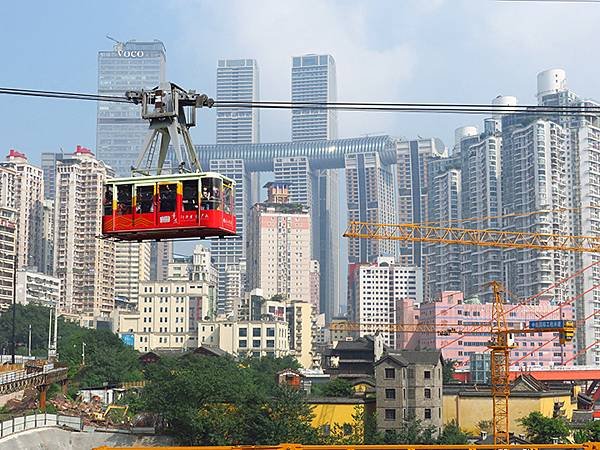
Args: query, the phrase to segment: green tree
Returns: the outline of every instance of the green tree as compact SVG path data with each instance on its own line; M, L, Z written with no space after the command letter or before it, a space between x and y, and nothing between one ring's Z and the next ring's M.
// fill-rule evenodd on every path
M69 376L76 385L87 386L101 386L104 382L113 383L124 381L134 381L143 378L138 359L139 353L124 345L118 336L107 330L94 330L80 327L76 324L59 317L58 322L58 344L59 362L68 364L69 370ZM15 311L16 321L15 331L18 354L26 354L28 340L29 324L32 324L32 354L38 356L47 356L48 347L48 335L50 308L34 305L22 305L18 304ZM10 310L0 315L0 345L9 353L12 329L12 314ZM82 343L86 342L86 364L82 367Z
M346 380L340 378L336 378L326 383L319 385L314 385L314 394L319 396L330 397L350 397L354 395L354 390L352 384Z
M593 442L600 442L600 421L593 420L586 423L581 429L575 430L574 435L574 439L576 443Z
M519 421L526 430L527 438L533 443L537 443L541 444L548 443L552 443L553 439L558 439L559 443L563 443L567 442L570 431L568 426L563 418L550 418L537 411L535 411L523 418L519 419Z
M211 358L192 356L187 358L164 358L146 369L147 383L141 394L142 405L146 411L160 416L166 431L172 434L182 443L190 445L236 445L240 444L269 445L285 442L317 443L317 432L311 427L312 412L302 393L272 383L275 376L275 370L290 361L260 362L250 362L250 365L240 364L227 357ZM256 369L266 365L272 369L260 371Z
M456 360L448 359L444 361L443 370L442 368L443 382L445 384L451 383L455 383L458 381L454 377L455 369L457 364Z
M439 444L458 445L462 445L467 444L468 440L468 436L458 425L453 419L452 421L445 425L441 433L438 437L437 442Z

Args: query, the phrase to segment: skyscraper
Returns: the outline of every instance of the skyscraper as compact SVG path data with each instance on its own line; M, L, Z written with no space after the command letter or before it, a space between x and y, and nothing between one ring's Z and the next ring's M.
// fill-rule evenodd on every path
M280 167L278 177L276 171L276 181L289 183L294 198L301 198L306 194L307 201L306 206L310 208L313 226L313 241L312 246L313 258L319 260L321 277L320 286L321 293L320 310L325 313L328 320L339 312L340 297L339 270L339 246L337 238L339 234L339 202L337 198L338 172L333 169L310 168L307 158L294 158L294 161L282 161L282 166L295 164L302 170L312 169L312 173L302 181L294 171ZM331 55L308 54L292 57L291 84L292 103L321 103L337 101L336 63ZM292 109L292 141L311 141L337 138L337 111L299 107Z
M336 66L334 58L330 55L321 55L310 54L292 57L292 74L291 79L292 87L291 91L293 103L303 103L307 102L316 103L333 102L337 101ZM294 108L292 112L292 141L302 141L332 139L337 139L337 114L336 110L320 109Z
M43 208L43 173L41 169L29 163L25 154L11 149L3 165L12 167L16 170L15 187L15 207L17 211L17 252L18 258L17 267L36 267L41 271L42 261Z
M217 74L217 102L237 102L242 103L259 101L259 69L255 59L225 59L218 61ZM216 140L217 144L251 143L260 141L260 131L259 124L260 112L259 108L227 107L217 107Z
M115 261L114 242L97 238L101 233L102 201L104 181L113 174L102 161L97 160L89 149L78 146L74 154L65 157L57 164L56 183L55 230L54 259L55 274L61 281L61 296L59 305L62 310L75 313L89 313L96 317L106 317L114 308L114 265Z
M236 183L235 198L236 230L237 236L231 239L212 241L211 252L219 275L217 305L219 313L230 314L235 303L242 300L233 298L235 293L239 292L238 298L244 290L245 277L240 262L245 258L246 248L248 215L253 202L258 202L258 198L253 198L253 192L258 191L259 173L249 174L243 159L210 159L209 169L234 179ZM255 59L224 59L218 61L217 74L217 101L250 102L259 100L259 69ZM256 143L260 141L259 108L228 108L217 108L217 117L216 140L217 144L241 144Z
M146 42L132 40L125 42L116 42L112 50L98 52L98 94L109 96L124 96L126 91L154 88L165 80L166 52L163 43L157 40ZM137 160L144 136L148 128L148 123L140 118L140 106L128 103L98 102L96 149L98 158L114 169L116 175L121 176L129 175L131 167Z

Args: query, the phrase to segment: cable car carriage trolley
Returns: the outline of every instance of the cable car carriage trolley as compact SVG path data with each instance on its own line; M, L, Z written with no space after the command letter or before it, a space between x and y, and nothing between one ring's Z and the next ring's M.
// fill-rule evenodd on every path
M235 181L218 173L202 172L189 133L189 128L195 125L195 109L204 106L211 106L214 102L205 95L199 95L191 91L187 92L172 83L166 83L150 91L129 91L126 95L133 103L142 103L142 117L150 120L150 128L139 157L131 177L110 179L105 183L104 192L102 230L104 237L128 241L192 238L203 238L236 236L236 220L234 208L234 197ZM163 173L170 145L178 162L175 173ZM151 168L156 158L157 162L156 170Z

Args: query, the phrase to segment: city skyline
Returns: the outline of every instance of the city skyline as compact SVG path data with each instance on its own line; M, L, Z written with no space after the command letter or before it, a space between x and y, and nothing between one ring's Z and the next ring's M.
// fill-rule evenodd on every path
M595 60L583 66L577 63L593 50L589 41L583 38L597 20L599 11L594 5L578 4L537 5L533 3L486 2L486 15L469 0L451 2L444 0L425 6L417 2L380 2L385 7L363 10L358 2L335 2L325 5L314 2L307 9L304 2L289 2L283 9L268 2L253 6L235 3L235 8L203 2L193 3L186 12L175 4L163 11L165 19L177 25L151 34L142 23L129 23L128 17L141 16L153 8L152 3L142 5L113 3L120 12L117 16L110 14L110 3L90 6L94 20L86 22L87 39L74 42L69 30L52 27L53 20L77 20L79 10L41 5L41 13L32 18L32 32L20 38L20 45L6 48L8 59L14 62L3 70L4 85L15 87L95 92L97 88L97 51L113 46L104 36L108 33L118 39L161 40L168 49L169 78L180 84L216 96L215 65L221 58L252 57L261 65L261 99L288 100L290 96L288 73L293 55L322 52L332 54L337 61L339 100L485 102L499 94L514 94L524 103L535 103L533 73L552 66L564 67L569 74L572 89L600 99L599 87L592 81L598 69ZM77 143L93 149L95 145L96 106L88 102L11 98L0 106L0 116L29 118L36 121L38 133L28 133L26 124L14 120L0 139L0 147L21 149L37 164L41 152L73 148ZM339 136L344 137L381 132L396 136L437 136L447 143L452 142L454 128L481 120L464 116L436 117L414 114L403 115L344 113L339 116ZM262 142L287 141L290 137L290 113L268 110L262 115ZM226 29L234 30L225 36L221 30L192 28L188 14L200 11L220 17ZM197 143L213 143L216 111L203 111L194 138ZM254 8L265 25L278 16L280 37L244 23L243 17ZM39 49L36 60L45 67L45 75L28 69L32 65L20 50L29 46ZM447 26L459 20L466 27L462 36L455 36ZM477 64L458 63L460 54L476 55ZM309 10L319 11L317 19L296 22ZM7 13L24 14L23 5L10 4ZM355 18L356 22L352 32L345 28L343 17ZM571 39L560 39L554 28L570 33ZM12 21L3 32L16 35ZM383 26L399 19L404 26ZM70 51L63 51L64 42L73 42ZM501 25L507 20L511 23L510 31ZM534 36L528 33L532 26L539 30ZM398 14L380 14L384 10L396 11ZM554 44L545 48L539 44L545 42ZM108 17L112 28L105 29Z

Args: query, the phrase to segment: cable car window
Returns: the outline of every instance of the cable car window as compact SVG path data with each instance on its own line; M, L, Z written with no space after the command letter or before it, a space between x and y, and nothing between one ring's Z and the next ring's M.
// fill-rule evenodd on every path
M209 209L213 210L217 209L221 209L221 202L222 180L218 178L208 178L202 178L202 199L201 203L202 209Z
M104 197L103 210L104 210L103 214L107 216L112 215L113 201L113 186L111 185L105 185Z
M175 212L176 208L177 184L173 183L174 184L169 184L159 185L159 201L160 199L159 208L159 212Z
M232 214L233 206L232 186L228 184L224 184L223 187L223 199L224 211L228 214Z
M132 213L132 186L130 183L125 185L117 185L117 215L126 215Z
M184 211L194 211L198 209L198 180L189 180L187 181L183 181L183 207Z
M136 186L136 214L152 213L154 210L154 186Z

